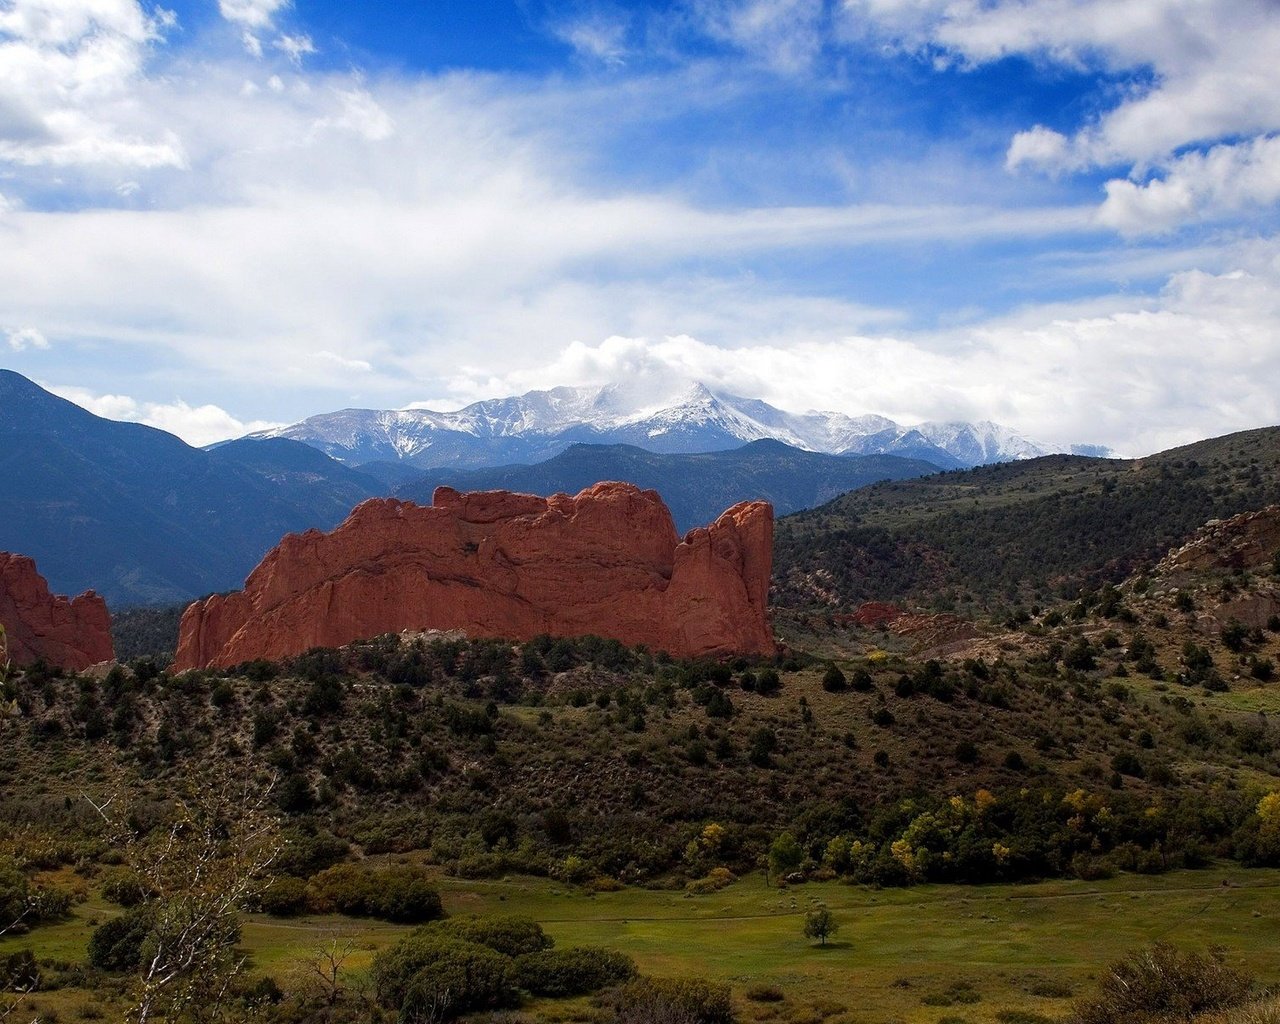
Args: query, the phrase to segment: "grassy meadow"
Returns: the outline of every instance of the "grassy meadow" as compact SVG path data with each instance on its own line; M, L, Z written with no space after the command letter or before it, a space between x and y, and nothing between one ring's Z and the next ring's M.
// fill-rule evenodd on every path
M587 943L630 953L646 974L705 977L731 982L741 1018L748 1021L936 1024L944 1020L986 1024L1027 1024L1064 1017L1072 997L1088 992L1099 969L1135 948L1161 939L1191 950L1222 944L1231 960L1270 984L1280 980L1280 871L1221 867L1156 876L1122 875L1101 882L1057 881L1015 886L931 886L877 890L832 882L771 889L756 875L706 897L634 888L595 894L547 880L521 877L490 881L439 879L449 914L522 914L538 920L561 947ZM255 972L280 978L308 972L320 947L351 944L344 966L349 984L357 986L374 953L412 929L336 916L278 919L255 915L244 920L243 945ZM79 905L71 918L0 942L0 954L30 947L43 959L81 961L92 925L118 910L92 899ZM86 1006L102 1008L106 995L68 988L35 997L32 1007L53 1011L63 1020L84 1019ZM835 914L841 929L824 949L802 935L803 913L821 903ZM532 1008L545 1018L572 1020L592 1015L587 1000L543 1001ZM780 1003L748 999L753 986L776 986L786 997Z

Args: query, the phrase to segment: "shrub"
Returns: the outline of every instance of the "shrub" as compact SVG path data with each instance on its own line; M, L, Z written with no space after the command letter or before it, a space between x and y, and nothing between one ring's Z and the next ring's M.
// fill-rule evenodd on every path
M404 939L375 959L373 969L375 991L380 1004L400 1011L401 1020L430 1019L450 1019L473 1010L496 1009L515 1005L518 999L512 959L477 943L420 933Z
M729 986L701 979L636 978L618 990L615 1000L619 1020L625 1024L735 1024Z
M711 869L705 877L692 880L686 883L685 890L688 895L706 895L720 890L726 887L736 880L736 876L727 868L722 866Z
M556 997L583 995L630 980L636 976L637 970L634 961L623 953L594 947L577 947L563 950L548 949L519 956L515 962L517 980L521 987L534 995Z
M763 983L754 983L746 988L744 992L745 999L755 1002L779 1002L784 1000L785 996L782 990L775 986Z
M288 875L275 877L259 894L259 903L262 911L273 916L282 917L296 916L306 911L308 904L308 885L301 880Z
M299 830L285 829L283 837L287 842L273 866L277 872L305 878L341 862L350 852L349 842L323 830L312 832Z
M147 887L136 873L129 871L121 871L116 873L104 883L101 890L104 898L125 908L132 908L143 902L149 894Z
M1159 943L1153 947L1135 952L1110 966L1102 977L1098 995L1078 1002L1074 1008L1074 1020L1080 1024L1137 1024L1154 1019L1187 1020L1199 1013L1238 1006L1248 999L1252 983L1249 977L1225 964L1221 950L1214 948L1207 957L1194 953L1182 954L1169 944Z
M30 887L27 878L10 860L0 860L0 920L5 925L18 920L30 910Z
M424 869L412 866L396 866L380 871L368 871L351 864L340 864L324 871L311 878L310 885L318 903L348 915L373 917L400 923L420 923L441 917L443 912L439 895Z
M771 668L765 668L756 676L756 691L762 695L767 696L777 692L781 687L782 683L778 672Z
M1119 752L1111 758L1111 766L1114 772L1141 779L1145 773L1144 768L1139 758L1129 752Z
M847 688L847 680L843 672L833 661L828 666L822 679L822 688L828 692L841 692Z
M0 991L23 992L30 992L38 988L41 979L37 962L31 950L25 949L5 955L0 955ZM6 1012L3 1016L9 1016Z
M439 922L420 930L418 934L434 934L482 945L510 957L534 954L550 949L554 943L538 924L530 919L514 915L499 915L488 917L461 917Z
M90 964L99 969L112 972L123 972L136 970L141 962L143 944L153 929L154 921L150 908L140 907L131 910L98 926L89 939L87 954Z

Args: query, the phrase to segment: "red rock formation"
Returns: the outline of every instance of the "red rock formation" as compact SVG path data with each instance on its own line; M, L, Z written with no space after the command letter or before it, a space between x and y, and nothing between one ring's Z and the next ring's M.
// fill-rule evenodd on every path
M0 622L6 629L9 659L16 665L26 665L41 659L51 665L76 672L114 658L108 610L102 598L89 591L73 599L53 595L31 558L0 551Z
M876 627L887 626L906 615L905 611L897 605L883 602L864 602L849 617L855 624L867 627Z
M463 630L470 635L526 639L541 633L570 636L594 633L682 656L737 652L769 654L775 649L765 610L771 570L773 511L766 502L741 503L679 541L669 511L658 494L621 483L599 483L572 497L560 493L548 499L506 492L463 493L438 487L431 508L392 499L366 500L331 534L314 531L286 536L249 576L243 591L194 603L183 616L175 667L179 670L293 656L315 646L338 646L386 632L426 628Z
M1197 572L1222 569L1252 569L1269 563L1280 550L1280 506L1272 505L1257 511L1242 513L1224 520L1211 520L1199 529L1185 545L1170 552L1157 566L1156 573L1162 576L1184 572Z

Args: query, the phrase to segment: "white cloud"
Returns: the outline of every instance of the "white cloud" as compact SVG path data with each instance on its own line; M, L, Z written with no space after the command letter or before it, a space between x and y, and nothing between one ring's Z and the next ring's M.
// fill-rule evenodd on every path
M219 10L223 18L241 29L241 41L246 53L255 58L260 58L264 55L261 33L274 29L276 15L291 6L291 0L219 0ZM302 56L316 52L310 38L304 34L292 35L281 33L273 45L282 52L296 65L300 64Z
M1143 183L1115 179L1106 184L1107 197L1099 213L1103 223L1129 234L1168 230L1206 213L1217 216L1227 213L1267 207L1280 201L1280 135L1240 143L1216 146L1205 152L1190 152L1170 162L1162 176Z
M0 221L0 323L40 324L63 352L110 351L120 365L169 371L163 395L212 396L219 405L86 394L86 401L208 441L252 428L224 410L238 390L273 388L253 414L286 417L274 401L398 405L429 385L457 401L620 373L661 383L692 376L797 409L818 405L911 418L994 417L1054 441L1098 440L1135 452L1213 432L1280 419L1266 382L1276 379L1276 240L1265 240L1234 277L1199 252L1098 253L1099 225L1133 233L1275 202L1273 134L1134 161L1132 178L1113 181L1103 210L1020 201L977 206L947 201L952 162L923 188L897 184L898 204L805 199L784 180L763 200L707 203L682 172L644 163L597 173L628 124L652 130L653 111L712 117L743 80L704 66L645 76L601 75L585 83L469 74L362 76L203 55L175 56L157 70L147 64L158 27L143 25L106 99L55 96L88 119L67 159L88 159L85 144L125 146L133 169L104 174L105 209L11 155L6 192L71 196L72 202L10 208ZM1150 63L1144 45L1169 66L1189 42L1149 14L1177 4L1115 2L1112 20L1094 3L865 0L880 35L899 24L900 42L976 64L1007 52L1125 69ZM1010 277L1075 273L1036 259L1047 238L1086 249L1090 287L1115 287L1127 256L1139 282L1176 265L1205 267L1155 297L1095 296L1073 308L1030 306L1016 315L930 335L907 332L904 314L867 304L879 254L889 251L909 275L912 252L934 263L981 261L987 239L1029 253ZM809 0L729 0L698 5L704 28L760 66L801 75L821 54L826 13ZM1105 157L1104 117L1073 132L1030 128L1009 146L1009 167L1070 170ZM225 18L257 40L275 38L281 4L222 4ZM183 173L147 171L140 145L171 142ZM52 163L55 151L38 118L31 138L2 137ZM628 37L608 33L580 45L607 63ZM1117 111L1171 86L1160 76L1149 90L1122 99ZM121 0L74 0L125 13L142 9ZM826 279L785 278L804 262ZM49 48L30 26L23 45ZM998 302L977 290L964 303ZM1199 44L1222 56L1218 36Z
M1050 170L1079 169L1079 164L1073 161L1070 143L1065 135L1039 125L1032 129L1017 133L1009 146L1006 157L1006 169L1015 170L1025 166Z
M351 88L337 87L332 91L338 102L338 110L316 120L313 125L317 131L334 128L353 133L371 142L381 141L392 135L395 128L394 120L366 89L357 84Z
M32 327L23 327L9 330L5 332L9 346L14 351L23 351L30 348L39 349L49 349L49 343L45 336L38 330Z
M362 359L351 359L329 351L319 351L314 354L314 358L336 366L341 370L362 373L369 373L373 371L372 363Z
M874 412L908 423L928 419L993 419L1054 443L1103 442L1130 456L1144 454L1206 437L1280 420L1280 395L1272 385L1280 372L1280 244L1255 252L1252 267L1219 274L1189 271L1173 275L1162 293L1147 298L1111 297L1107 311L1094 299L1088 311L1032 309L965 329L936 334L781 337L772 342L719 346L689 337L611 337L598 344L571 343L549 362L494 377L480 372L453 380L454 391L469 398L492 397L568 383L597 385L619 380L655 395L671 395L686 381L701 381L724 391L763 399L789 410L829 409L854 414Z
M272 27L276 13L289 6L289 0L219 0L219 9L223 18L251 29L266 29Z
M304 56L315 54L317 50L311 38L304 34L282 34L275 41L273 45L276 49L285 54L292 64L300 68Z
M794 75L809 71L824 45L824 0L699 0L694 5L708 34L741 50L776 72Z
M1039 124L1014 136L1007 152L1007 166L1060 171L1126 166L1127 177L1110 181L1102 221L1131 231L1163 230L1196 218L1222 215L1240 209L1243 190L1216 178L1220 166L1233 165L1250 176L1255 194L1270 197L1271 155L1266 137L1280 132L1280 60L1280 12L1272 0L1005 0L988 4L966 0L845 0L846 19L858 31L880 36L908 49L936 50L965 65L979 65L1017 54L1076 68L1147 77L1124 91L1115 106L1067 135ZM1244 138L1243 148L1229 155L1214 143L1235 144Z
M99 394L83 387L42 384L46 389L103 418L141 423L175 434L192 446L199 447L219 441L242 436L246 433L273 428L282 424L262 420L241 421L220 407L210 404L193 406L180 399L167 403L141 402L127 395Z
M113 165L146 168L184 165L182 141L165 126L156 124L134 101L133 91L139 82L152 44L175 22L172 13L161 9L149 16L135 0L13 0L0 10L0 160L27 166Z
M583 16L556 22L550 26L551 33L571 47L581 55L614 67L624 65L627 55L627 35L629 26L627 17L615 11L598 9Z

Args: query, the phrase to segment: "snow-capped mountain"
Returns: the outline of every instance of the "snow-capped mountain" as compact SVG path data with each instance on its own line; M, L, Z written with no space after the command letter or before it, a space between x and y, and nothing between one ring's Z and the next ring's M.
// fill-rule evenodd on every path
M616 384L598 388L559 387L508 398L486 400L449 413L420 409L384 410L346 410L314 416L298 424L250 435L254 437L282 437L302 441L351 466L377 462L403 463L422 468L483 466L535 462L554 456L573 443L630 444L659 453L708 452L733 448L768 437L805 450L835 454L890 454L922 459L945 469L1030 458L1064 450L1039 443L995 423L926 423L904 426L882 416L826 412L788 413L762 401L714 392L699 383L666 400L647 400ZM1076 446L1069 450L1079 454L1106 455L1111 453L1095 446Z

